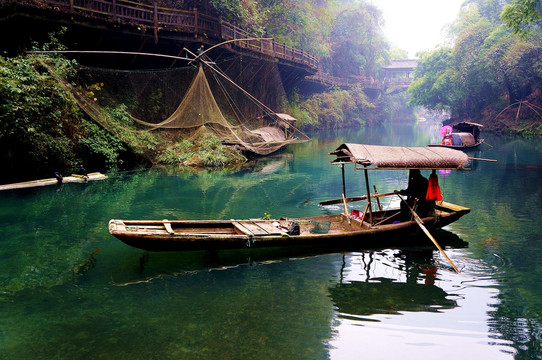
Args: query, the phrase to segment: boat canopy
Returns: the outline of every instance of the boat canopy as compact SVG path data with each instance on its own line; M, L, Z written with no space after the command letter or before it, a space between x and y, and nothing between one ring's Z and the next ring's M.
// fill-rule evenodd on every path
M462 122L460 122L452 124L452 127L475 127L481 128L485 127L481 124L472 122L464 121Z
M348 143L344 143L335 150L329 154L337 156L331 163L336 164L347 163L351 163L363 165L365 169L460 169L468 163L468 155L461 151L443 147L409 147L370 145Z

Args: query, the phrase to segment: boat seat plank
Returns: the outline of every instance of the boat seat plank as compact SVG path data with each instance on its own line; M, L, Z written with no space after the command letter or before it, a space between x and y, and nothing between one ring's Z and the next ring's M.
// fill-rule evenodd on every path
M449 209L453 211L461 211L468 210L470 209L459 205L458 205L443 201L437 203L437 206L441 206L441 207Z
M253 223L248 222L244 222L243 225L246 228L254 235L257 236L262 236L269 235L269 233L265 230Z
M261 236L280 235L282 234L280 230L270 224L263 222L254 222L250 221L252 222L242 222L242 226L252 233L253 235L257 236Z
M168 233L173 234L175 233L172 228L171 224L168 220L164 219L163 222L164 226Z
M233 221L232 224L239 230L246 235L252 236L253 235L254 235L251 230L246 227L241 223L236 221Z
M285 232L273 225L267 222L258 222L256 224L267 232L270 234L268 235L281 235L286 234Z

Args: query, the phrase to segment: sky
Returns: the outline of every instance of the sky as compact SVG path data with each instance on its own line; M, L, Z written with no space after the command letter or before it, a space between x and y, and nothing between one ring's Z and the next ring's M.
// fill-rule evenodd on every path
M409 58L414 58L417 51L432 50L438 45L444 42L444 37L441 30L447 24L456 19L459 13L460 7L464 0L370 0L374 5L382 10L385 23L384 28L384 32L387 39L391 44L392 48L400 48L409 51Z

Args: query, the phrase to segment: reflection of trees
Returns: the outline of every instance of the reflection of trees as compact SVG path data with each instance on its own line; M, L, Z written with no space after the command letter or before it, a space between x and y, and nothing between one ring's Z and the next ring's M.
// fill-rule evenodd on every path
M542 306L540 299L540 291L533 293L525 289L521 288L521 284L514 284L511 286L518 286L518 289L510 288L503 289L499 297L500 303L495 306L495 310L489 313L490 318L489 327L492 333L502 334L501 337L512 342L517 352L516 359L539 359L542 352L542 317L539 311Z
M306 182L304 175L287 172L287 158L274 160L281 164L274 164L271 172L264 166L265 171L216 171L186 172L164 169L113 175L109 179L85 184L65 184L59 193L54 187L30 189L2 194L6 201L2 201L1 231L9 236L0 244L0 257L4 258L3 269L0 279L0 291L10 294L28 288L51 287L72 281L109 254L102 249L95 252L96 248L109 247L111 239L106 226L110 218L199 218L206 215L211 218L226 218L244 212L243 216L260 217L274 201L274 210L282 207L290 192L295 192L295 188ZM283 197L277 196L276 183L281 185ZM245 203L252 203L246 208Z
M542 170L540 142L536 140L506 138L486 133L484 137L493 148L483 145L478 149L481 153L476 157L497 159L498 163L479 162L478 167L467 173L453 174L446 180L454 189L453 198L464 199L465 204L474 210L451 227L460 230L468 242L475 258L482 259L488 266L487 270L491 277L500 283L499 303L489 315L491 319L489 325L492 331L513 342L518 352L517 358L536 358L542 351L542 289L539 285L542 280L539 255L542 251L542 243L540 239L540 220L542 216L542 189L540 185Z
M0 291L9 294L25 289L39 287L51 287L71 281L91 266L95 260L99 261L101 254L97 247L102 247L100 240L107 231L107 221L111 214L119 211L130 205L137 193L136 189L141 186L151 186L155 179L147 174L134 174L129 177L113 177L109 179L85 184L65 184L60 192L56 192L54 186L3 193L2 210L0 214L1 232L7 235L0 245L0 258L4 258L0 280Z

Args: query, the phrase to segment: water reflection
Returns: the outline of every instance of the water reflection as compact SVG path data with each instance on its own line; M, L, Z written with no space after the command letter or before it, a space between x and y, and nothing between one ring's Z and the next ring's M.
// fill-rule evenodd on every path
M152 219L199 219L260 217L265 211L277 217L311 216L342 209L322 209L317 202L341 196L341 173L329 163L329 152L345 141L410 146L428 144L432 135L420 128L412 125L313 134L313 142L293 145L273 158L255 159L251 167L238 170L187 172L178 168L157 168L139 172L111 174L108 180L86 184L65 184L61 192L52 187L0 193L0 302L0 346L3 356L10 359L83 358L245 358L346 359L363 357L417 359L438 356L470 358L540 359L542 336L542 273L540 269L542 201L542 146L539 141L519 140L483 134L492 147L481 145L475 152L475 157L497 159L499 163L479 162L469 171L440 176L439 183L445 200L472 208L471 213L434 235L462 272L457 276L428 240L428 248L414 251L378 249L288 249L177 253L173 254L149 253L128 247L108 234L107 223L111 218ZM369 174L381 193L405 187L408 173L382 171ZM359 174L348 172L346 182L351 195L363 191Z
M424 284L419 284L415 282L398 282L394 279L386 278L376 278L368 279L364 282L354 281L338 285L330 290L331 297L342 317L349 315L396 314L406 311L420 311L437 312L443 309L450 309L457 306L456 301L447 299L448 294L436 285L432 284L437 268L429 264L425 270L428 283Z
M499 303L497 284L488 274L482 262L468 260L461 275L454 274L452 269L443 267L429 250L385 250L374 252L348 253L343 259L339 280L328 292L337 312L337 322L333 324L334 336L330 342L330 359L358 358L362 348L364 357L372 359L388 359L396 357L399 352L402 359L434 358L437 347L441 357L450 358L510 359L516 354L511 341L492 325L492 313ZM475 268L479 274L470 273Z
M111 269L111 280L114 285L121 286L147 282L162 278L171 277L202 271L224 270L244 266L257 266L267 264L297 260L328 254L343 254L358 251L367 247L351 244L340 247L331 244L319 246L310 245L287 247L265 248L251 248L230 250L210 251L166 252L147 252L134 249L126 253ZM440 230L434 234L439 238L440 245L450 248L464 248L469 245L455 234L445 230ZM429 239L426 246L417 246L416 253L424 254L424 259L415 259L422 262L427 269L422 269L421 273L428 272L430 260L435 256L439 256ZM424 234L414 234L407 238L401 237L402 242L407 243L411 237L413 242L419 244L418 237ZM377 248L373 247L371 251L383 250L385 247ZM446 263L438 265L447 268ZM408 250L402 250L402 254L406 254ZM82 263L87 264L88 259ZM410 275L413 270L408 270ZM427 275L429 280L431 275ZM96 251L92 254L96 255Z

